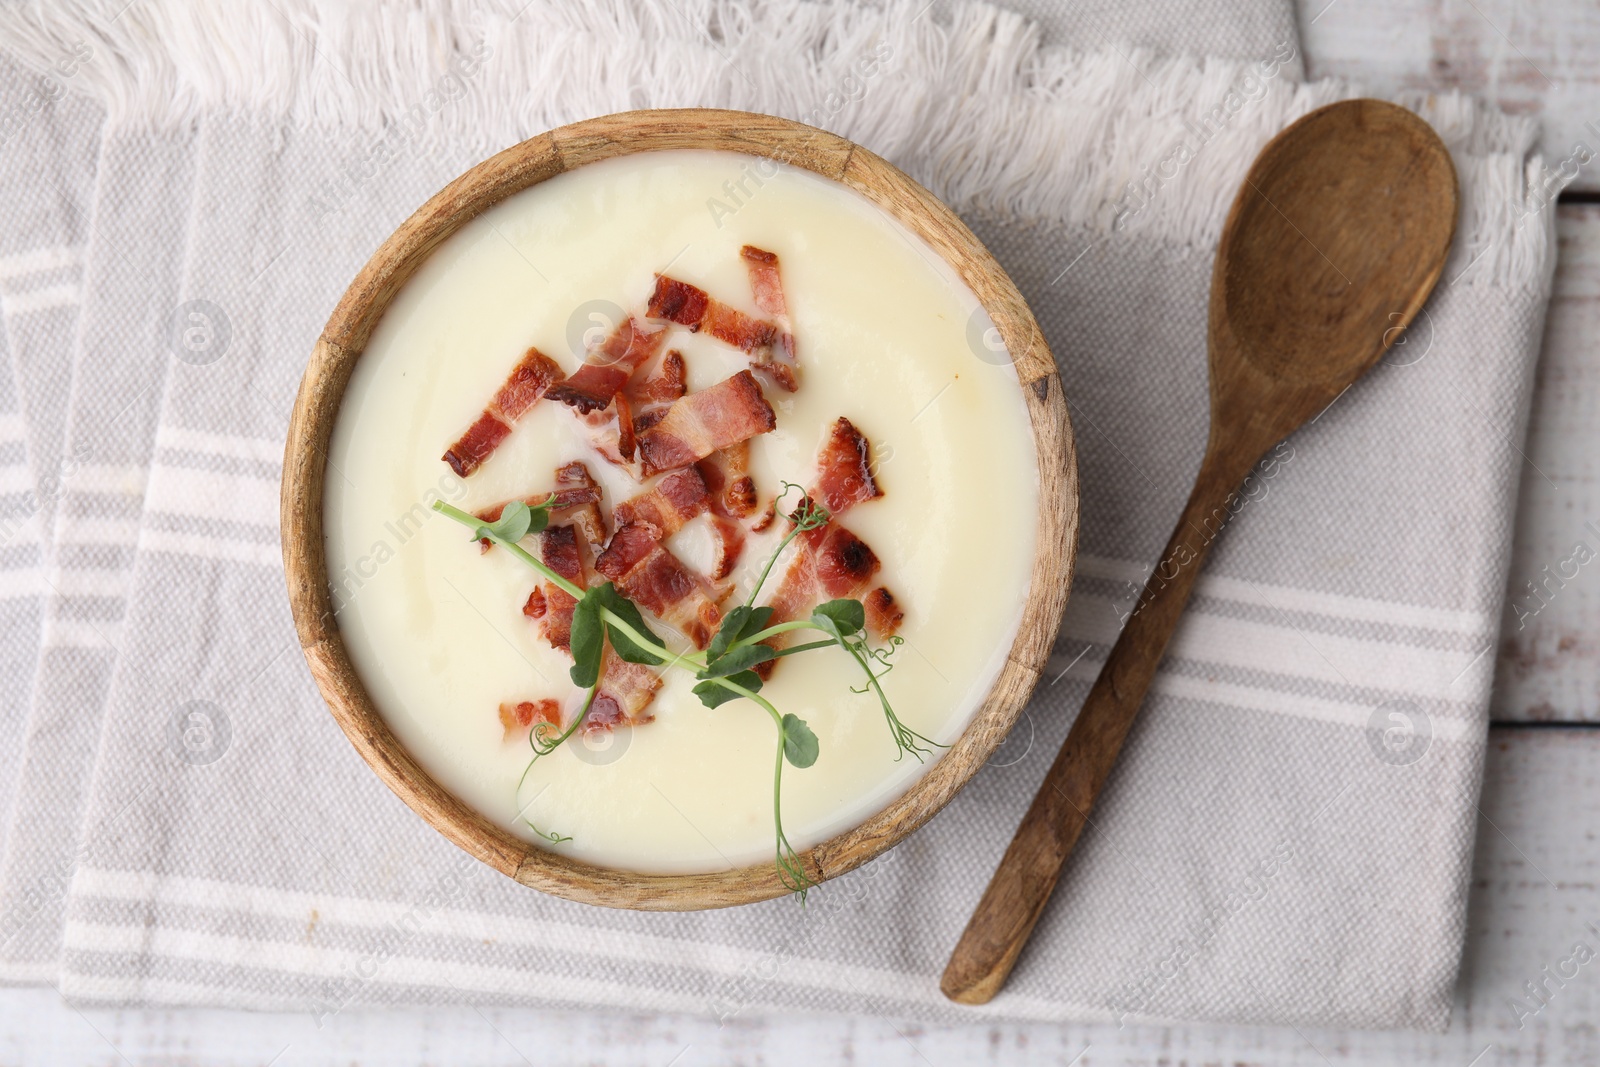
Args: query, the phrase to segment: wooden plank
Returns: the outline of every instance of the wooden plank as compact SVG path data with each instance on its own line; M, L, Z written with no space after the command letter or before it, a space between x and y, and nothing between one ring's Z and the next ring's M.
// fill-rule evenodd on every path
M1514 0L1431 0L1402 3L1382 0L1296 0L1309 77L1339 76L1359 82L1371 92L1389 93L1403 89L1460 89L1480 96L1508 112L1537 116L1545 129L1541 149L1553 168L1572 156L1575 145L1585 144L1591 153L1600 153L1600 7L1591 0L1545 0L1531 5ZM1599 154L1577 173L1576 189L1600 190Z
M1564 204L1557 211L1560 251L1530 420L1511 570L1492 712L1500 720L1600 721L1600 347L1600 205Z
M396 1012L347 1010L319 1030L311 1015L208 1011L72 1011L45 989L0 992L0 1063L257 1065L486 1063L672 1064L867 1063L884 1067L1128 1065L1264 1064L1309 1067L1346 1064L1499 1067L1510 1064L1594 1064L1600 1057L1600 849L1592 839L1592 813L1600 808L1600 730L1500 728L1492 734L1478 836L1467 955L1454 1023L1446 1034L1344 1032L1229 1026L1144 1027L1027 1025L929 1027L876 1019L740 1019L720 1029L714 1020L677 1016L626 1017L589 1013L456 1009ZM1524 982L1544 982L1550 992L1544 1007L1529 999ZM1567 963L1580 940L1598 954L1588 964ZM1545 972L1570 974L1557 984Z

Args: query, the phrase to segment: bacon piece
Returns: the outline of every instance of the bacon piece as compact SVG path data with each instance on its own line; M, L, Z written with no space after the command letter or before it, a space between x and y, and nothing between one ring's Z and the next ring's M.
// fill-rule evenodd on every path
M710 525L716 540L717 556L715 564L709 577L713 581L721 581L731 574L742 552L745 540L743 531L737 522L713 513L710 517Z
M867 592L872 578L882 565L869 546L852 532L837 523L829 523L821 528L800 534L797 539L799 551L772 600L774 623L797 618L825 599L860 598Z
M603 656L601 682L583 726L585 731L643 724L654 720L645 710L662 684L658 675L647 667L625 662L607 645ZM525 615L539 621L541 634L553 647L570 654L572 621L577 601L553 582L533 589L523 610ZM582 587L589 586L582 547L573 526L548 527L541 535L541 560L560 576ZM560 725L558 712L553 724Z
M553 499L552 514L591 503L598 504L601 498L601 491L598 485L591 481L584 485L577 485L548 492L531 494L520 499L530 507L540 506ZM487 523L497 522L511 501L505 501L475 512L476 517ZM583 467L580 462L576 466Z
M477 469L509 434L514 422L563 378L558 365L534 348L530 347L479 417L460 439L449 448L442 458L460 477L467 477Z
M619 455L626 462L632 462L636 448L636 434L633 410L631 404L624 394L620 393L612 400L612 408L615 412L615 419L617 438L616 448Z
M643 472L648 475L694 463L717 451L773 429L776 425L775 414L748 370L740 372L710 388L688 394L671 405L662 419L640 436L638 443Z
M869 631L880 636L889 636L896 632L904 618L904 613L893 596L885 587L879 586L868 593L863 599L866 618L866 625Z
M787 308L778 267L778 258L776 254L746 244L741 250L741 257L745 260L750 279L753 296L758 308L776 319L787 315Z
M656 285L648 304L646 314L649 318L673 322L688 327L694 332L704 331L712 336L747 352L776 343L780 333L773 323L756 319L712 297L704 290L685 282L658 273Z
M618 657L608 645L602 660L602 671L600 683L582 728L586 732L614 729L619 726L638 726L654 721L654 716L645 711L663 683L657 670L645 665L630 663Z
M904 615L890 592L881 586L872 589L872 580L882 565L868 544L844 527L832 521L821 528L800 534L796 539L798 551L769 603L773 610L768 626L805 617L818 603L839 598L859 599L864 602L868 631L878 638L888 637L897 631ZM765 643L780 649L788 645L788 634L777 635ZM769 677L776 661L769 661L754 668L764 678Z
M818 480L811 495L833 514L841 513L853 505L883 496L873 475L869 442L846 417L841 416L836 420L822 446L817 460Z
M681 352L672 349L662 359L655 372L644 380L630 384L624 391L632 412L632 430L635 435L641 434L659 422L672 402L681 398L686 392L686 368Z
M649 490L619 505L614 512L614 518L619 528L632 526L649 529L657 541L666 539L711 506L712 501L699 468L690 466L668 474ZM710 517L717 555L710 580L719 581L731 573L742 551L745 536L738 524L713 513Z
M749 275L753 296L758 308L772 317L779 331L778 341L753 358L754 367L773 379L776 384L790 392L797 391L797 359L776 254L746 244L741 250Z
M795 391L797 385L793 371L793 340L789 333L772 322L755 318L712 297L701 288L658 273L656 286L648 304L646 314L649 318L685 325L695 332L703 332L747 353L755 367L770 373L778 384L788 391ZM775 350L783 353L787 362L775 361ZM772 266L775 275L777 261L774 255Z
M508 424L513 423L529 410L552 386L562 380L562 373L558 365L531 346L492 400L488 410L497 412Z
M668 410L667 406L660 406L634 416L633 429L636 436L640 436L660 422Z
M839 417L832 426L819 451L817 484L807 498L821 502L829 511L830 521L820 528L802 533L796 539L797 551L769 604L774 610L769 624L799 619L824 600L848 597L863 600L868 631L880 638L895 634L903 620L903 612L891 593L883 586L872 587L871 580L882 564L864 541L838 523L838 517L855 505L884 495L871 473L871 444L847 418ZM770 675L774 660L756 668L763 678ZM767 643L782 649L788 635L779 635ZM809 501L801 500L801 510Z
M524 615L538 621L540 634L551 646L570 653L572 619L577 602L572 595L553 582L546 582L532 591L523 609ZM555 573L578 586L587 587L583 554L575 527L571 525L549 526L541 533L540 552L541 560Z
M555 498L549 517L552 525L570 522L577 525L590 545L603 545L607 536L603 515L599 505L602 498L602 489L581 461L574 461L556 470L556 488L552 491L534 494L521 498L530 508ZM476 517L486 522L497 521L511 502L507 501L490 506L475 513ZM490 540L482 539L482 550L487 552L492 545Z
M689 466L668 474L648 490L618 505L612 516L618 526L645 524L656 530L658 540L665 539L705 510L710 503L706 484L697 467Z
M661 274L657 274L655 287L647 306L646 314L649 318L673 322L690 327L691 331L699 331L712 300L704 290Z
M548 397L573 407L579 414L586 415L603 411L627 384L635 372L654 355L664 337L665 330L646 332L638 321L630 315L600 346L589 353L584 364L569 378L548 390Z
M446 452L441 458L462 478L473 473L510 433L511 427L494 414L485 411L473 425Z
M560 728L561 711L559 703L553 699L546 698L536 701L524 701L516 703L504 702L499 705L499 718L503 728L503 738L508 741L518 734L527 731L537 722L543 722L555 727Z
M551 513L551 523L570 522L576 526L590 546L597 547L606 543L608 533L603 514L599 505L600 488L583 462L573 461L557 469L556 474L557 495L570 491L576 497L580 494L593 494L593 499L553 509Z
M749 444L746 440L714 452L697 464L711 496L711 507L715 514L730 518L746 518L754 511L758 502L754 481L748 473Z
M686 393L686 366L681 351L669 349L654 373L625 390L636 408L642 408L650 404L667 404L680 398Z
M596 571L613 582L623 595L682 632L699 648L706 648L722 617L706 581L693 573L658 541L655 528L646 523L621 525L595 564Z

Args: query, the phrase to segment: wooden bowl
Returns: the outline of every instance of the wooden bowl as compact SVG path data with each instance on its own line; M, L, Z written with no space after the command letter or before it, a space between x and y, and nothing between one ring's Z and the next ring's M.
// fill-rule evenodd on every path
M377 710L349 659L332 607L323 533L323 496L327 450L347 382L376 325L396 294L436 246L469 220L508 196L576 167L624 154L673 149L727 149L804 168L854 189L916 233L951 265L990 315L1014 361L1030 416L1040 472L1039 524L1033 577L1018 634L1002 671L965 731L899 799L860 825L799 853L807 871L817 882L845 873L895 845L946 805L1002 741L1034 689L1052 647L1067 597L1076 548L1078 494L1074 443L1056 366L1043 335L1015 285L972 233L947 207L906 175L868 150L824 131L770 116L733 111L689 109L629 112L576 123L522 142L473 167L430 199L379 248L345 292L311 353L288 430L281 496L281 523L285 573L297 633L312 674L342 731L380 778L419 815L462 849L523 884L587 904L650 910L687 910L720 907L768 899L785 893L770 862L717 873L682 875L642 874L595 866L531 844L492 823L441 787L402 746Z

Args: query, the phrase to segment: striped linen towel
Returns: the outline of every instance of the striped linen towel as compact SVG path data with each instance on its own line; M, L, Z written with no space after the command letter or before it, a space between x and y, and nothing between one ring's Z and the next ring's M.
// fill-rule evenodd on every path
M29 70L0 55L0 226L0 309L9 361L3 387L9 397L0 431L0 604L0 857L0 981L48 980L54 977L58 954L52 930L73 869L70 858L14 880L5 863L21 856L29 869L40 844L52 850L56 843L32 836L28 828L46 823L71 846L77 823L54 818L68 790L76 799L66 811L80 812L101 718L82 709L103 703L108 669L89 702L60 704L79 713L69 716L35 715L41 692L48 707L63 680L76 687L74 676L59 673L61 649L40 647L46 632L58 637L73 625L74 609L97 604L107 587L61 577L96 550L80 543L68 543L63 561L52 550L52 537L70 486L75 492L94 478L94 451L80 427L70 448L67 425L82 294L84 253L90 237L92 202L103 109L69 89L93 54L86 41L45 56L42 72ZM77 734L69 775L61 776L62 726ZM9 832L19 814L26 828L17 835ZM47 912L53 921L36 923Z
M95 236L147 269L123 278L91 251L83 349L87 369L97 318L179 307L192 332L176 357L151 314L122 326L137 348L118 369L161 390L140 458L149 464L124 627L61 925L60 989L76 1002L306 1009L322 1022L351 1004L470 1002L745 1014L805 1010L944 1019L1196 1018L1360 1027L1443 1027L1462 943L1473 825L1526 408L1554 254L1545 172L1529 155L1534 128L1453 97L1411 99L1455 151L1464 200L1458 244L1440 289L1404 346L1259 468L1210 565L1081 851L1004 994L984 1009L955 1008L937 993L937 974L1179 511L1206 436L1204 326L1211 255L1231 195L1260 145L1299 114L1358 91L1338 82L1303 84L1287 11L1206 4L1183 15L1208 45L1233 30L1234 58L1183 59L1121 42L1191 47L1039 7L1067 31L1042 45L1035 24L990 6L615 1L585 10L505 7L262 11L238 21L157 2L130 9L103 43L120 57L100 84L109 107ZM633 106L739 106L815 121L889 156L961 211L1021 285L1057 352L1076 430L1084 494L1080 565L1054 668L1005 748L938 819L875 863L817 890L804 913L785 900L714 913L656 916L586 908L518 887L455 851L383 788L340 737L297 655L276 558L278 453L305 355L347 280L389 230L445 180L493 149L565 121ZM85 23L75 5L28 30L32 52L73 40ZM108 191L128 187L149 201L140 213L107 214Z

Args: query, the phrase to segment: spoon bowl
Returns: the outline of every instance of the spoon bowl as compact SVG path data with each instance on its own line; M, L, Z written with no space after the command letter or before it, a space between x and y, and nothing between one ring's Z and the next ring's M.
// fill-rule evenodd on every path
M1448 151L1428 124L1403 108L1377 100L1352 100L1324 107L1298 120L1267 144L1249 171L1227 217L1214 264L1208 331L1212 423L1200 471L1176 528L948 963L940 988L955 1002L985 1004L1001 989L1041 914L1123 745L1212 544L1231 513L1240 484L1266 451L1324 409L1381 357L1420 311L1441 273L1455 232L1459 188Z
M1448 152L1424 121L1402 107L1375 100L1355 100L1317 110L1286 129L1264 150L1249 172L1227 220L1215 263L1212 310L1212 366L1219 357L1242 357L1270 378L1305 384L1345 385L1377 360L1400 329L1411 322L1441 272L1456 218L1456 175Z

